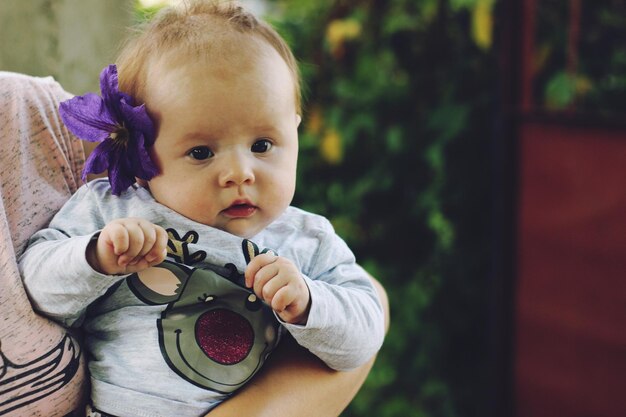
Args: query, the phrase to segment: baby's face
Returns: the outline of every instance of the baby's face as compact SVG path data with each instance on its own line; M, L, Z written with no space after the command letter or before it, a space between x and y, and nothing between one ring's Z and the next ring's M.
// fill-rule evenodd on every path
M236 64L210 65L197 63L171 64L162 59L151 66L148 78L146 105L157 124L157 137L150 154L161 172L148 183L151 193L158 202L192 220L247 238L254 236L278 217L289 205L294 195L298 147L297 128L301 118L296 113L293 79L285 63L274 50L268 47L263 56L238 59Z

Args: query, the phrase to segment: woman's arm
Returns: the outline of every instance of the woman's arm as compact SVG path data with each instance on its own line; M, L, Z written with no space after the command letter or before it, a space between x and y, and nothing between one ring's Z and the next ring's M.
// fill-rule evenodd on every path
M374 362L374 358L364 365L352 371L342 372L333 371L324 365L320 360L298 345L290 337L286 337L265 364L264 369L249 383L234 396L210 412L206 417L223 417L237 415L252 417L269 417L295 415L301 417L325 417L338 416L347 406L361 387ZM386 329L389 325L389 306L386 292L379 282L372 278L374 284L379 294L385 313Z
M0 201L0 276L0 415L7 417L58 416L70 415L72 410L84 409L83 400L87 385L85 368L78 341L59 325L35 314L23 288L16 260L31 235L47 224L52 216L77 188L80 175L74 175L73 170L83 158L82 149L77 141L64 135L57 113L58 103L69 95L53 80L0 71Z

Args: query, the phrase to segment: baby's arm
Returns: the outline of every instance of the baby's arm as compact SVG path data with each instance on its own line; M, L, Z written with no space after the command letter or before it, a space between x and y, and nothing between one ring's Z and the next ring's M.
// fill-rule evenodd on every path
M86 218L84 228L76 228L76 221L65 213L75 207L70 203L63 208L59 215L53 221L50 228L42 230L33 236L32 243L20 258L20 269L23 276L25 287L35 308L39 311L67 325L72 325L81 317L87 306L101 296L114 284L128 274L140 271L163 261L166 255L167 234L162 228L142 219L134 218L126 218L114 220L106 224L97 235ZM74 228L70 231L64 226L71 222Z
M121 254L134 255L133 260L122 257L121 264L132 263L138 254L151 252L144 249L144 245L135 244L138 239L129 237L137 234L131 230L128 240L129 247L123 250L125 235L116 224L116 219L127 217L126 205L118 204L118 198L110 196L107 180L98 180L82 187L71 197L52 219L48 228L40 230L29 239L28 246L19 259L19 265L25 287L36 310L68 326L77 324L88 306L124 278L124 275L110 275L130 273L130 269L125 272L121 269L110 270L110 261L96 257L98 241ZM147 229L147 236L151 235L151 226L143 226ZM157 230L152 231L159 237L163 234ZM105 269L100 266L100 262L108 265ZM120 233L122 242L118 243Z
M365 271L357 265L349 262L342 262L320 275L304 276L306 282L311 294L310 308L306 324L302 325L286 323L284 325L298 343L305 347L317 356L333 369L346 371L358 367L372 358L381 347L385 331L385 322L382 304Z
M347 370L356 368L371 359L382 345L385 331L385 318L382 303L366 271L355 262L354 256L343 240L336 235L329 222L323 221L313 230L318 244L314 251L311 246L302 246L299 251L310 254L308 264L297 266L286 258L277 257L269 253L258 256L251 260L246 271L246 284L253 287L256 294L270 304L296 341L320 358L330 367L337 370ZM301 239L307 243L313 240Z
M126 274L138 272L160 263L164 260L167 254L167 233L163 228L140 218L124 218L111 221L103 228L98 237L97 241L91 241L87 248L86 255L87 260L93 269L105 275L113 275Z

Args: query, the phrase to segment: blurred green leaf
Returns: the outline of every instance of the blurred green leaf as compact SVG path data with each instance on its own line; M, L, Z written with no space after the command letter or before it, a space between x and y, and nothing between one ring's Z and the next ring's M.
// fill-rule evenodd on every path
M570 105L573 101L575 97L576 87L576 81L571 75L565 72L559 72L549 81L546 90L546 100L547 104L550 108L563 109Z

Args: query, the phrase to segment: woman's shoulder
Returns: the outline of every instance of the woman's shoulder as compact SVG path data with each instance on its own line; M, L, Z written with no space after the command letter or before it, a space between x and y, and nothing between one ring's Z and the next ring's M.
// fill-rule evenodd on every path
M6 95L24 100L32 100L32 98L41 98L48 94L60 100L64 100L72 96L72 94L64 90L62 86L51 76L43 77L33 76L25 74L5 71L0 71L0 94L6 99ZM46 100L42 100L42 104L46 104Z

